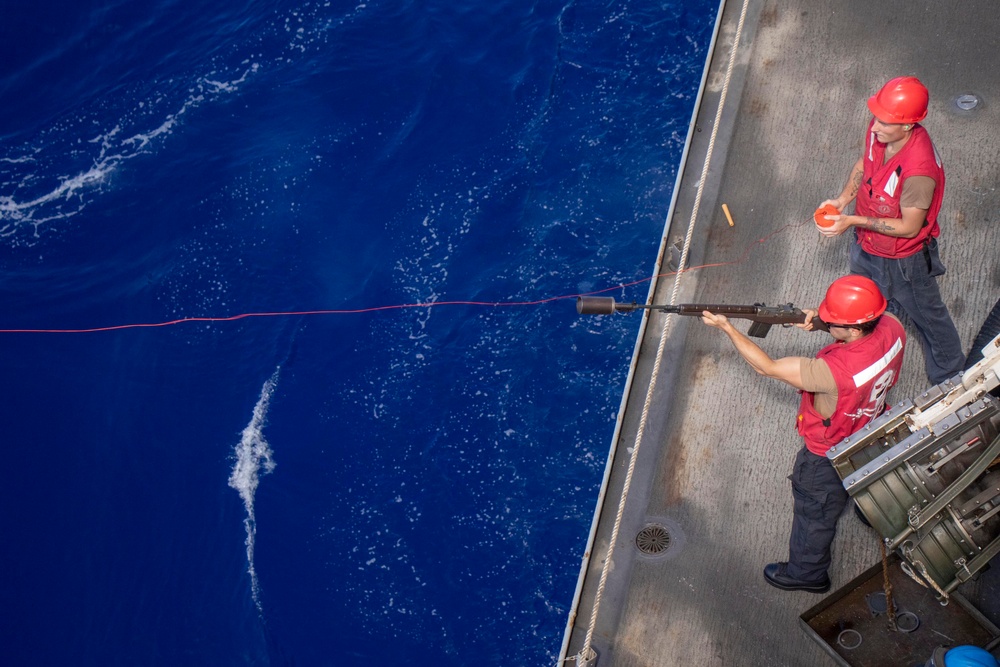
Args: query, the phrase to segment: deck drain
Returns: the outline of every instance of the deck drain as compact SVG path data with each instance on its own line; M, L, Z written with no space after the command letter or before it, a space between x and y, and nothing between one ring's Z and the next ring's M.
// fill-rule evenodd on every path
M973 94L962 94L955 99L955 103L958 107L960 109L964 111L970 111L976 108L979 104L979 100L977 96Z
M637 558L644 561L669 561L679 558L684 552L686 541L684 531L679 522L667 516L647 515L641 524L642 528L636 534L634 543L638 552Z
M951 111L961 116L970 116L978 113L984 108L984 101L980 95L970 92L965 92L952 98L951 103L947 108Z
M636 546L641 553L648 555L657 556L666 553L671 544L671 537L669 532L664 526L657 524L650 524L641 529L635 539Z

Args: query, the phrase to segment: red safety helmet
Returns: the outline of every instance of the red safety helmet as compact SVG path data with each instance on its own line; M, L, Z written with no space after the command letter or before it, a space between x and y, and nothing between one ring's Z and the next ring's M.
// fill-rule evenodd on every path
M867 104L873 115L881 121L894 124L913 123L919 122L926 117L929 95L927 88L915 77L909 76L895 78L886 83L878 93L868 99Z
M887 308L887 301L874 281L861 275L848 275L835 280L828 289L825 297L818 310L820 318L827 323L842 325L856 325L871 321L882 315Z

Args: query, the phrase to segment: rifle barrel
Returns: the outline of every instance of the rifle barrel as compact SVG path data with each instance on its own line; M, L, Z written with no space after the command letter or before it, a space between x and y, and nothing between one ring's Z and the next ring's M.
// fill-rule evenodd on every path
M700 315L703 311L718 312L738 317L743 316L752 316L758 314L760 307L749 305L691 304L667 305L649 305L633 303L619 303L612 297L577 296L577 308L578 314L597 315L612 314L616 312L630 312L637 309L650 309L668 313L687 315Z
M752 316L760 313L760 307L753 305L735 305L713 304L680 304L676 306L657 306L656 309L662 309L666 312L671 312L684 315L699 315L704 311L708 311L714 313L720 313L730 316Z

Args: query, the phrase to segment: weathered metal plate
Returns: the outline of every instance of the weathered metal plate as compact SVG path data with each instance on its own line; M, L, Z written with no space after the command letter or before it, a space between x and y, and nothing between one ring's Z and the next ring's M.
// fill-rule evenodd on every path
M866 597L883 592L883 569L881 563L876 564L800 616L800 622L806 633L821 645L838 665L850 667L908 667L925 662L936 647L968 644L986 647L1000 641L1000 630L975 609L959 593L952 594L949 604L942 607L931 590L922 587L901 571L899 558L889 558L889 578L897 614L908 612L919 618L919 625L911 632L891 631L885 615L873 616Z

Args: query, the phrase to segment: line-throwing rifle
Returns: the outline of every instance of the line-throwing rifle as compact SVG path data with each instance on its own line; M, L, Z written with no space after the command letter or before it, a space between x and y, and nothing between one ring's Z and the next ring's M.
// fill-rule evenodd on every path
M805 323L806 313L790 304L769 307L762 304L746 305L694 304L660 305L648 305L635 303L618 303L611 297L578 296L577 301L577 310L578 314L593 315L612 314L616 312L630 312L638 309L657 310L663 312L686 316L701 316L703 311L707 311L730 318L747 319L753 322L748 330L748 335L761 338L766 336L772 325L777 324L785 325Z

